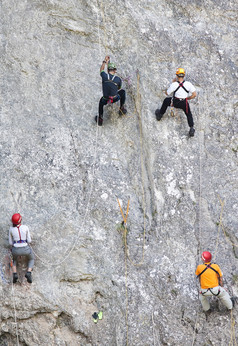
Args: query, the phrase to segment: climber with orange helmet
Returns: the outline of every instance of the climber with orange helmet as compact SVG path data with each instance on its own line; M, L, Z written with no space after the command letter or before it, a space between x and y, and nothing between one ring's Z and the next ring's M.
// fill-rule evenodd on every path
M193 137L195 132L193 118L188 101L189 100L194 99L197 95L195 87L189 82L184 80L185 76L185 70L182 68L178 68L176 72L176 78L174 78L171 84L166 92L165 92L167 96L173 93L173 97L168 97L164 99L161 109L156 109L155 113L157 121L161 120L161 119L166 111L167 107L172 105L176 108L182 109L185 113L187 117L188 124L190 128L189 135L191 137Z
M26 225L21 225L22 217L19 213L15 213L12 217L12 225L9 230L9 243L12 248L13 264L13 283L16 283L18 279L17 270L16 271L17 260L18 256L26 256L28 260L28 267L27 272L25 275L28 283L32 283L32 277L31 273L34 265L34 255L30 246L29 245L31 242L31 238L30 234L29 229Z
M200 281L201 290L199 296L202 306L203 310L206 312L210 311L210 305L208 297L214 296L218 297L225 306L230 310L234 307L235 300L229 296L228 292L223 288L223 275L219 266L215 263L211 263L212 257L211 253L207 251L204 251L201 256L203 263L197 266L196 273L197 277Z
M100 73L102 80L103 98L102 96L99 102L99 108L98 110L99 114L95 118L96 123L100 126L104 125L103 124L103 110L104 106L108 104L113 103L120 101L119 115L127 114L127 110L125 107L126 94L125 90L121 89L122 81L120 77L116 76L117 68L115 63L110 62L110 57L106 56L102 63L100 69ZM107 74L105 71L106 64L108 72Z

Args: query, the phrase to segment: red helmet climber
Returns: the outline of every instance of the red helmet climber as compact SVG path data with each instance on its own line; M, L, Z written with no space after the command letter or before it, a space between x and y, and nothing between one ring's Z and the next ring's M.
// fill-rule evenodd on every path
M27 272L25 275L28 283L32 283L32 279L31 272L34 265L34 255L30 246L29 245L31 242L31 238L30 234L29 229L26 225L21 225L22 217L19 213L15 213L12 217L12 225L9 230L9 243L11 247L13 259L13 283L16 283L18 279L17 271L16 267L17 263L17 258L20 256L26 256L28 260L28 267Z
M209 251L204 251L201 256L203 264L198 265L195 273L200 281L201 290L199 296L202 306L204 312L211 311L210 306L209 297L214 296L218 297L226 307L230 310L234 307L235 299L234 297L230 298L229 294L223 287L223 275L220 268L217 264L211 262L212 256Z
M203 261L206 263L209 262L211 262L212 256L210 252L206 251L205 250L202 254L202 256L201 256Z
M19 225L20 224L22 220L22 216L18 213L15 213L14 215L13 213L12 220L13 225Z

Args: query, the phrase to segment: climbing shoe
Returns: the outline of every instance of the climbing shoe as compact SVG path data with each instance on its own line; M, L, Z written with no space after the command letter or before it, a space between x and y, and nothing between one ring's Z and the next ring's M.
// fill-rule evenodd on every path
M231 297L232 305L233 309L235 306L236 298L235 297Z
M13 283L16 283L18 279L18 277L17 273L13 273Z
M190 127L189 136L192 137L193 137L195 133L195 129L192 127Z
M102 118L99 116L95 116L95 120L98 125L98 126L102 126L103 124L103 118Z
M94 314L92 314L93 319L94 323L97 323L98 321L98 313L94 312Z
M103 312L101 311L99 311L98 314L98 319L101 320L102 320L103 316Z
M120 107L119 111L119 115L123 115L121 114L125 115L127 113L127 109L123 106L121 107Z
M26 279L27 277L27 282L30 283L32 283L32 279L31 272L27 272L25 275Z
M160 121L163 115L160 114L160 109L156 109L155 113L156 117L157 120Z

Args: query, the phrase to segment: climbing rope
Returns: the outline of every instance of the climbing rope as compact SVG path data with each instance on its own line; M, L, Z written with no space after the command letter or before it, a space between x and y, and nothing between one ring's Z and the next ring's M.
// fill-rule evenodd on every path
M219 223L218 231L217 242L216 250L217 252L218 241L220 232L220 228L222 228L225 238L225 240L233 246L238 247L238 246L228 239L227 235L224 228L222 217L223 212L224 208L225 201L222 201L220 197L218 195L221 206L221 209ZM229 346L237 346L235 334L235 320L233 317L233 313L231 308L230 322L231 324L230 335L230 339ZM233 296L233 292L230 292L229 290L229 286L226 281L227 288L228 286L228 291L230 296ZM216 252L215 255L216 257Z
M143 149L143 134L142 130L141 107L141 97L139 85L140 79L139 73L137 70L137 93L136 97L132 94L137 115L138 115L139 124L140 138L140 156L141 164L142 186L142 196L143 218L144 223L143 236L142 256L139 263L134 262L129 255L127 240L127 236L128 232L127 227L127 216L128 218L130 200L128 200L127 208L126 213L126 217L124 214L118 197L117 200L123 220L123 233L125 252L125 284L126 306L125 320L126 326L126 345L128 345L128 335L129 331L128 324L128 312L129 308L128 299L128 269L127 258L133 266L137 267L141 266L144 262L145 245L146 223L145 207L145 203L144 180L145 182L144 173L144 169L143 162L144 164Z
M226 242L230 244L235 247L238 247L238 245L231 241L227 235L227 234L224 227L223 222L221 217L219 224L220 227L221 225ZM224 200L223 203L221 199L219 196L220 203L223 209ZM222 213L221 214L222 216Z
M92 173L91 184L88 199L85 210L84 216L82 221L82 225L77 234L76 239L73 245L66 255L64 256L62 260L56 263L49 264L49 263L45 261L32 249L36 257L40 260L43 265L49 268L58 266L65 262L75 248L79 240L80 236L80 231L85 225L89 210L94 183L95 168L96 164L97 156L98 141L99 127L97 122L96 133L96 135L94 149L94 157L92 167ZM100 56L101 54L101 39L99 22L99 18L98 11L97 12L97 16L98 38L99 46ZM98 10L98 2L100 5L100 7L103 19L104 24L103 28L105 34L105 18L103 9L102 4L99 0L97 0L97 7L96 7ZM71 132L71 136L73 140L74 148L75 153L77 157L78 163L80 163L78 153L73 136ZM106 49L107 51L107 46Z
M130 199L128 201L126 213L126 215L125 217L121 207L119 199L117 197L117 201L119 205L121 212L123 220L122 224L123 234L124 243L125 249L124 265L125 267L124 272L125 270L125 287L126 305L125 314L126 334L126 345L128 346L128 337L129 333L128 320L128 312L129 308L128 299L128 274L127 257L128 259L127 252L127 239L126 241L127 233L127 229L126 225L129 211Z
M138 69L137 72L137 86L136 90L137 90L136 98L133 94L134 103L137 115L138 115L139 126L140 138L140 152L141 172L142 182L141 186L142 190L142 197L143 219L143 240L142 251L142 255L141 259L139 263L135 263L129 256L127 242L126 245L126 251L128 258L132 265L138 267L142 265L144 261L145 247L146 225L146 217L145 194L145 190L144 186L145 178L144 167L143 162L144 164L143 147L143 133L142 128L141 107L141 103L140 82L140 77ZM120 207L121 213L122 211Z
M142 261L141 261L138 263L132 262L134 261L130 258L128 250L127 239L128 230L127 227L127 219L129 210L129 206L130 200L128 200L127 211L126 210L126 215L125 217L122 209L121 206L119 199L117 199L122 216L123 220L123 229L124 231L123 236L124 240L125 250L126 255L130 262L133 266L137 266L137 267L142 265L144 260L144 256L142 253Z
M201 243L202 235L201 226L202 214L201 210L202 202L202 145L201 136L202 130L200 116L202 114L200 106L200 96L199 92L197 96L198 102L198 118L197 116L198 121L199 141L199 197L198 218L198 249L197 253L198 259L199 262L201 251L202 253ZM199 315L199 307L198 305L196 319L194 329L192 344L192 346L194 345L196 338L196 333ZM197 284L197 278L195 277L196 286ZM198 291L198 300L199 298L199 289Z
M158 345L158 343L156 343L156 339L157 337L155 329L154 315L154 311L152 311L152 321L153 335L153 340L154 346Z
M200 242L202 238L201 231L201 223L202 217L201 213L202 197L202 154L201 133L201 123L200 116L198 116L199 137L199 240L199 245L198 243L199 249L198 256L200 256L201 250L201 244ZM200 104L200 96L198 93L198 109L199 115L203 113L201 113Z
M221 201L220 196L219 198L221 205L221 209L219 221L218 231L216 243L216 246L213 258L214 258L214 262L215 261L218 248L219 241L220 231L220 230L222 226L222 217L224 206L224 201Z
M201 228L201 222L202 218L201 211L202 179L202 160L201 155L202 149L200 135L199 137L199 240L198 238L199 251L197 252L201 253L201 245L200 240L202 239ZM215 250L213 258L215 259L217 254L219 242L221 228L222 228L226 241L233 245L234 246L238 246L232 242L228 237L225 231L222 219L223 218L223 214L225 202L221 200L220 196L218 196L220 202L221 208L219 220L218 232L216 242ZM235 335L235 320L233 317L232 309L231 311L230 320L231 325L230 332L230 339L229 346L237 346ZM196 331L198 322L199 313L197 310L197 313L194 330L192 345L193 346L195 342ZM199 133L201 133L201 128L200 119L199 122ZM198 99L199 110L199 114L202 114L200 110L200 103ZM231 294L230 291L229 294Z
M235 332L235 319L233 317L233 313L231 309L231 334L230 339L229 346L237 346Z
M18 326L17 318L16 305L15 297L14 292L13 281L12 283L12 296L13 300L14 316L14 322L16 329L16 334L17 346L19 346L19 341Z
M92 168L92 173L91 184L89 193L88 200L85 210L85 212L82 223L83 227L86 221L87 216L88 214L91 197L93 189L93 185L95 172L95 166L97 157L98 137L98 135L99 127L97 123L96 132L96 139L94 149L94 158ZM65 262L75 248L78 242L79 238L80 230L79 230L75 241L72 247L71 248L61 261L49 265L49 263L45 261L32 249L32 250L36 257L40 260L42 264L49 268L58 266ZM19 341L18 324L17 320L16 303L14 291L14 285L12 280L12 297L14 312L14 322L16 329L16 336L17 346L19 346ZM99 43L100 55L101 53L101 42L99 26L99 21L98 23L98 31ZM8 283L5 279L4 274L3 276L2 263L1 266L0 271L2 279L2 280ZM17 201L15 198L14 194L12 193L13 198L17 206L18 211L20 212L20 209ZM104 34L105 32L105 24L104 26ZM103 20L105 21L104 17L103 15ZM75 152L77 151L75 146ZM106 49L107 51L107 46ZM74 141L73 142L75 145Z
M12 280L11 285L12 301L13 301L14 317L14 322L16 330L16 336L17 346L19 346L19 340L18 325L17 318L16 305L16 301L14 291L14 285ZM13 277L13 272L11 269L12 275Z
M101 45L100 32L99 23L98 8L100 8L101 14L103 21L104 40L106 55L108 55L107 35L106 28L106 23L104 11L103 5L103 1L97 0L97 3L96 8L97 8L98 30L99 41L100 57L101 55Z
M66 261L72 252L75 248L79 240L80 236L80 232L82 228L84 228L86 221L87 215L88 217L89 208L91 201L91 197L93 189L94 183L94 179L96 162L97 156L98 140L99 126L97 126L96 129L96 136L94 150L94 155L92 167L92 172L91 183L89 192L88 199L86 206L85 211L82 222L82 225L77 234L74 243L70 249L69 249L67 254L63 257L63 259L55 263L51 263L47 262L40 257L32 248L32 250L36 257L40 260L43 265L49 268L54 267L56 267L60 265ZM73 139L75 153L76 153L78 158L78 153Z

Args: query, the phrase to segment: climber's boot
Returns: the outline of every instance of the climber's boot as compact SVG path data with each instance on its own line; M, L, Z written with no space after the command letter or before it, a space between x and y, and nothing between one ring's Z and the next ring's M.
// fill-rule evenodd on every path
M119 115L125 115L127 112L127 110L123 104L122 108L121 106L119 110Z
M102 126L103 124L103 118L99 116L95 116L95 120L98 125L98 126Z
M26 279L27 277L27 282L30 283L32 283L32 277L31 272L27 272L25 275Z
M160 109L156 109L155 113L156 117L157 120L160 121L163 115L160 114Z
M192 137L193 137L195 133L195 129L192 127L190 127L189 136Z
M18 279L18 277L17 273L13 273L13 283L16 283Z

